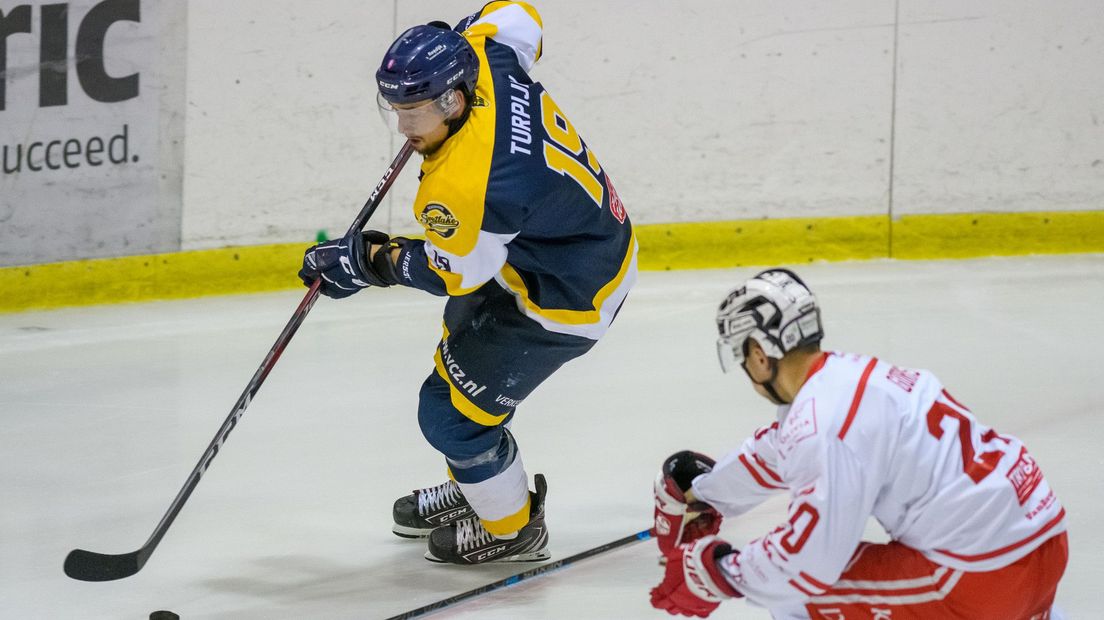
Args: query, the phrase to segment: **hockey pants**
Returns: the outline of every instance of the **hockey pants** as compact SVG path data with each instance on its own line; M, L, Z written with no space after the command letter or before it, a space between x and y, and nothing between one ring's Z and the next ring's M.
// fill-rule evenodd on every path
M550 332L519 312L514 297L492 281L469 295L450 298L444 311L444 334L435 354L435 367L421 387L418 412L420 428L429 443L444 455L450 471L489 533L504 536L518 530L529 521L528 479L515 440L506 428L520 402L564 363L587 352L596 342L585 338Z

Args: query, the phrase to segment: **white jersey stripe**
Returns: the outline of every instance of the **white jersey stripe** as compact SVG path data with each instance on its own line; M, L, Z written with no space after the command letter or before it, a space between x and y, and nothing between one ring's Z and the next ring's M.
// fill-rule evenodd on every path
M491 38L512 48L516 53L519 63L527 73L539 57L542 38L542 25L519 4L511 4L499 8L495 8L475 22L472 27L484 23L492 23L499 29Z
M505 234L488 232L480 230L474 248L467 254L462 256L445 251L428 239L425 242L425 250L430 266L445 280L450 295L466 294L476 289L496 275L505 263L508 255L507 246L519 233Z
M828 591L831 587L826 584L820 582L803 572L800 572L798 577L802 582L805 587L800 589L806 590L810 590L812 594L822 594Z
M856 603L873 604L906 605L917 604L942 600L952 591L963 575L963 571L953 570L946 574L942 584L926 592L899 595L858 593L842 595L833 595L815 596L810 601L815 604L844 603L852 604Z
M940 567L930 575L915 578L878 581L860 580L839 580L833 585L833 589L840 590L854 589L877 590L890 590L911 589L926 586L935 586L951 569L944 567Z

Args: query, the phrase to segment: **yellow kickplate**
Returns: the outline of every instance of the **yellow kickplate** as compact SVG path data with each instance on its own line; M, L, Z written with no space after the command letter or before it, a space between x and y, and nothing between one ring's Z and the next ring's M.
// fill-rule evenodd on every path
M639 266L644 270L719 268L881 258L914 259L945 259L1011 255L1104 252L1104 210L1071 212L997 213L903 216L891 221L882 215L636 225L635 230L640 245ZM0 268L0 312L84 305L280 290L301 286L296 276L307 242L231 248Z
M164 254L54 263L22 267L0 268L0 312L84 305L280 290L302 286L296 275L308 244L300 243L217 249Z

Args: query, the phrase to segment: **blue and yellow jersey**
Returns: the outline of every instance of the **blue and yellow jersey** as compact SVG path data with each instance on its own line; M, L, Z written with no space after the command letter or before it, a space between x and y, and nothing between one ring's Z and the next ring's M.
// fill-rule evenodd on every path
M438 294L465 295L493 279L516 296L520 310L550 331L597 339L605 332L636 278L636 243L630 221L608 175L568 118L540 83L532 82L527 72L541 54L541 19L534 8L522 2L492 2L467 20L464 34L479 57L480 70L471 112L463 126L422 163L421 182L412 211L427 233L425 243L408 243L399 257L400 282Z

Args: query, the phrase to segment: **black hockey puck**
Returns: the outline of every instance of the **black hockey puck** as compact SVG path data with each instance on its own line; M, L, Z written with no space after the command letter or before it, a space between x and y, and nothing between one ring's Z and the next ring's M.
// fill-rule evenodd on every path
M153 611L149 616L149 620L180 620L180 616L173 612L164 610Z

